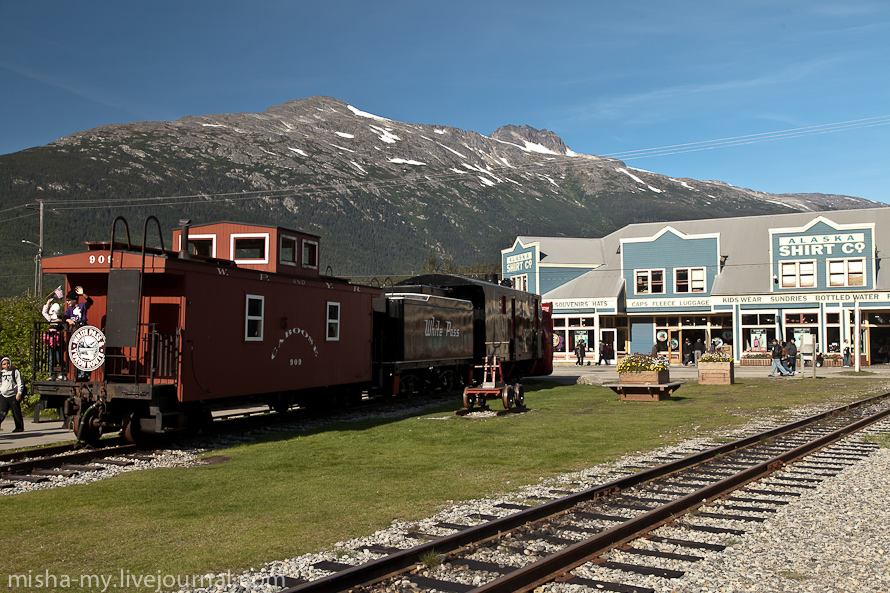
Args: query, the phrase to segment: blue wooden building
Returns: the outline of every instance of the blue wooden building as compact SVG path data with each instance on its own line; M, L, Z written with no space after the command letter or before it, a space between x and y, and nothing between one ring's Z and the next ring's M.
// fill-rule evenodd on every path
M890 271L881 271L881 257L890 247L890 207L750 217L633 224L599 239L518 236L512 247L502 251L502 273L518 287L541 295L553 306L556 360L574 360L573 346L582 339L593 349L601 340L611 345L617 359L632 352L651 352L653 345L679 363L684 342L698 340L731 353L735 359L762 356L772 339L816 342L823 353L842 351L845 340L853 345L858 329L863 364L886 363L890 352Z

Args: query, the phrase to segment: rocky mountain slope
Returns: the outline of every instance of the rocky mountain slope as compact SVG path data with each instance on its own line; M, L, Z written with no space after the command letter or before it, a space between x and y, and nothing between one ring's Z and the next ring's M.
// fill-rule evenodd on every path
M340 275L382 277L419 272L431 255L463 265L499 259L499 251L521 235L600 236L630 223L639 222L882 206L864 199L817 194L771 195L718 182L671 178L630 167L618 160L573 153L554 132L507 125L487 136L446 126L404 123L371 114L329 97L311 97L271 107L264 112L190 116L171 122L147 122L104 126L73 134L48 145L0 157L0 209L43 200L58 213L46 215L46 252L71 251L81 239L107 238L115 215L127 216L136 236L146 215L154 214L162 220L167 239L177 218L187 217L198 223L224 219L277 224L321 235L323 264ZM35 236L35 219L27 217L20 227L0 226L0 246L26 269L32 255L18 240Z

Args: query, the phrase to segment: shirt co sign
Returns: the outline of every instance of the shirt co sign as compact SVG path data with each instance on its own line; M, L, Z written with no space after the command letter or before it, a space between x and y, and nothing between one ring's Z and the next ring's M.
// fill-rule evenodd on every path
M101 330L92 326L83 326L75 331L72 335L68 347L69 358L76 368L85 372L91 372L101 367L105 360L106 337Z

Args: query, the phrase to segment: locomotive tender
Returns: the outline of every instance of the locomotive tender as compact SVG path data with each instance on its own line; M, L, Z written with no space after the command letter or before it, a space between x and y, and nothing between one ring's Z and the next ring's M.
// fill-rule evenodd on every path
M139 442L148 434L197 429L213 409L258 400L281 412L296 404L304 406L349 406L366 395L409 395L427 389L451 389L472 380L486 354L497 354L516 377L529 373L546 374L552 370L552 326L538 296L493 283L441 275L421 276L384 289L359 285L319 272L319 240L317 236L280 227L223 222L193 226L185 220L173 234L173 250L166 250L156 217L145 221L142 246L133 246L125 219L115 219L110 242L86 242L86 252L44 258L44 272L65 275L66 290L79 285L94 301L87 313L88 324L102 330L104 363L82 380L66 356L61 369L52 369L47 344L40 338L46 324L38 323L34 333L33 364L37 374L64 375L62 380L34 380L31 390L50 406L61 406L80 440L93 443L104 433L120 430L130 441ZM161 248L148 248L144 243L152 222L156 224ZM114 239L120 222L126 232L126 242Z

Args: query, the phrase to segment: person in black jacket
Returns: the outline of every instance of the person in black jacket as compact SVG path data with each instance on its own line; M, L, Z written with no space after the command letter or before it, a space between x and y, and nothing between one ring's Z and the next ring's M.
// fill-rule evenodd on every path
M777 371L782 376L786 376L791 375L790 371L785 366L782 361L784 348L778 340L774 338L771 349L772 367L769 376L773 377Z
M790 373L794 374L796 370L796 362L798 351L793 339L787 342L785 346L785 356L783 359L783 363L787 366Z

